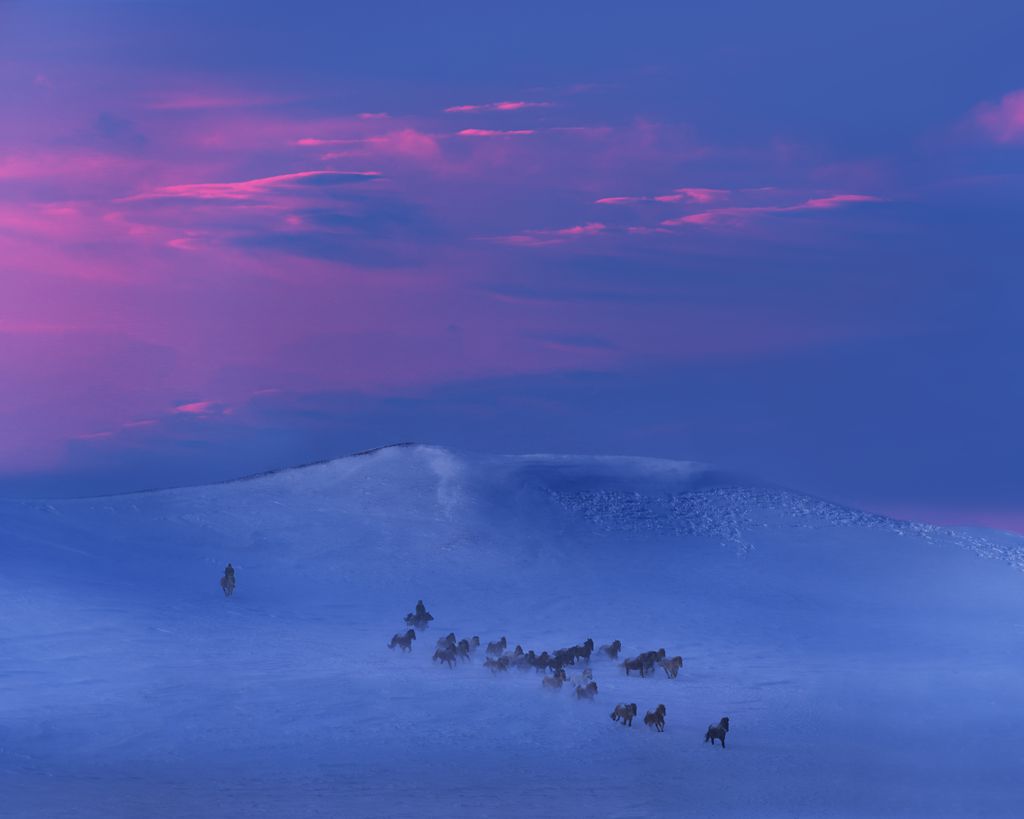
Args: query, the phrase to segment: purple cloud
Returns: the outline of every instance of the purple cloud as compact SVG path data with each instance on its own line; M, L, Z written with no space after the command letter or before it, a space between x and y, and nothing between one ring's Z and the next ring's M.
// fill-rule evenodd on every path
M171 198L189 198L209 200L229 200L236 201L251 200L274 190L299 188L307 185L316 186L338 185L354 182L366 182L381 176L376 171L305 171L259 178L238 182L214 183L196 183L165 186L126 198L132 200Z
M985 102L975 108L971 116L971 122L989 139L1000 144L1008 144L1024 142L1024 88L1006 94L996 103Z
M546 102L514 101L503 101L494 103L459 105L443 109L447 113L469 113L493 111L507 112L535 108L547 108L552 107L554 103Z
M493 237L492 241L511 245L529 247L538 247L558 244L583 238L596 236L604 232L607 228L604 224L595 222L558 229L542 229L525 231L519 234Z

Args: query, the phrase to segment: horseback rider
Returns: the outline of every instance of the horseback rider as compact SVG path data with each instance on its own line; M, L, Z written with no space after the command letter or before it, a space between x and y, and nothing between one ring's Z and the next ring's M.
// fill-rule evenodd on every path
M235 570L230 561L224 569L224 577L234 583L235 577Z
M416 605L416 616L421 617L427 614L427 611L422 600L419 600Z

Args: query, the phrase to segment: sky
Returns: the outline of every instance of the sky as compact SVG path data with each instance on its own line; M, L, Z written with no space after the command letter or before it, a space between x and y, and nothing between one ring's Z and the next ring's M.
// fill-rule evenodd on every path
M706 461L865 508L932 521L994 525L1024 531L1024 342L1021 219L1024 214L1024 8L1016 2L536 3L147 2L0 1L0 495L84 495L220 480L410 439L475 451L634 454Z

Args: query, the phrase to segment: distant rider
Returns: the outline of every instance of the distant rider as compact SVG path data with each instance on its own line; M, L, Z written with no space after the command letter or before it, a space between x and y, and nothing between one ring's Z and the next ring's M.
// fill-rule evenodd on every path
M234 583L235 579L235 570L230 562L229 562L224 570L224 577L232 583Z

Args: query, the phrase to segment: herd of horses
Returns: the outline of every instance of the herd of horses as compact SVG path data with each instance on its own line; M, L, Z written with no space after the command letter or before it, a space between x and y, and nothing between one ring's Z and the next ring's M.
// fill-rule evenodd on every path
M503 635L499 640L487 643L483 665L496 674L515 669L536 671L545 675L540 682L545 689L557 691L570 682L566 668L583 666L581 673L571 681L577 699L594 700L599 690L589 662L595 649L593 640L589 637L582 643L538 654L519 645L509 652L507 638ZM682 656L668 657L664 648L641 653L620 663L627 677L634 671L644 677L654 673L656 667L661 667L669 679L676 679L683 665ZM453 669L458 662L469 662L482 645L479 636L458 639L453 631L438 640L432 659ZM409 628L403 633L395 633L388 645L390 649L398 648L403 652L411 652L418 630L424 631L434 619L420 599L414 611L407 614L404 619ZM629 728L638 713L637 703L618 703L610 715L612 720ZM665 731L666 705L661 704L646 713L643 723L659 732ZM718 724L709 725L704 740L714 745L716 738L725 748L725 740L729 727L729 717L723 717ZM229 564L219 582L225 597L231 597L235 588L234 568ZM622 648L620 640L598 647L598 654L617 662Z
M524 650L520 644L509 652L507 638L503 636L498 640L486 643L483 666L496 675L513 670L532 670L544 674L541 683L545 689L556 691L571 682L577 699L594 700L599 690L589 662L596 648L590 637L582 643L550 651ZM682 656L668 657L664 647L624 659L620 664L627 676L636 671L643 677L653 674L659 666L669 679L676 679L683 665ZM436 641L432 660L454 669L459 662L470 662L483 644L478 636L458 638L453 631ZM434 618L426 609L422 601L418 601L415 611L404 616L409 627L404 633L396 633L388 644L391 649L399 648L403 652L411 652L419 631L425 630ZM612 720L629 728L639 712L636 703L618 703L610 715ZM643 717L645 726L664 733L667 708L662 703ZM704 742L718 740L724 749L730 718L724 716L717 724L709 725ZM596 649L599 655L617 662L622 649L621 641L615 640ZM569 668L582 670L570 680L568 673Z

